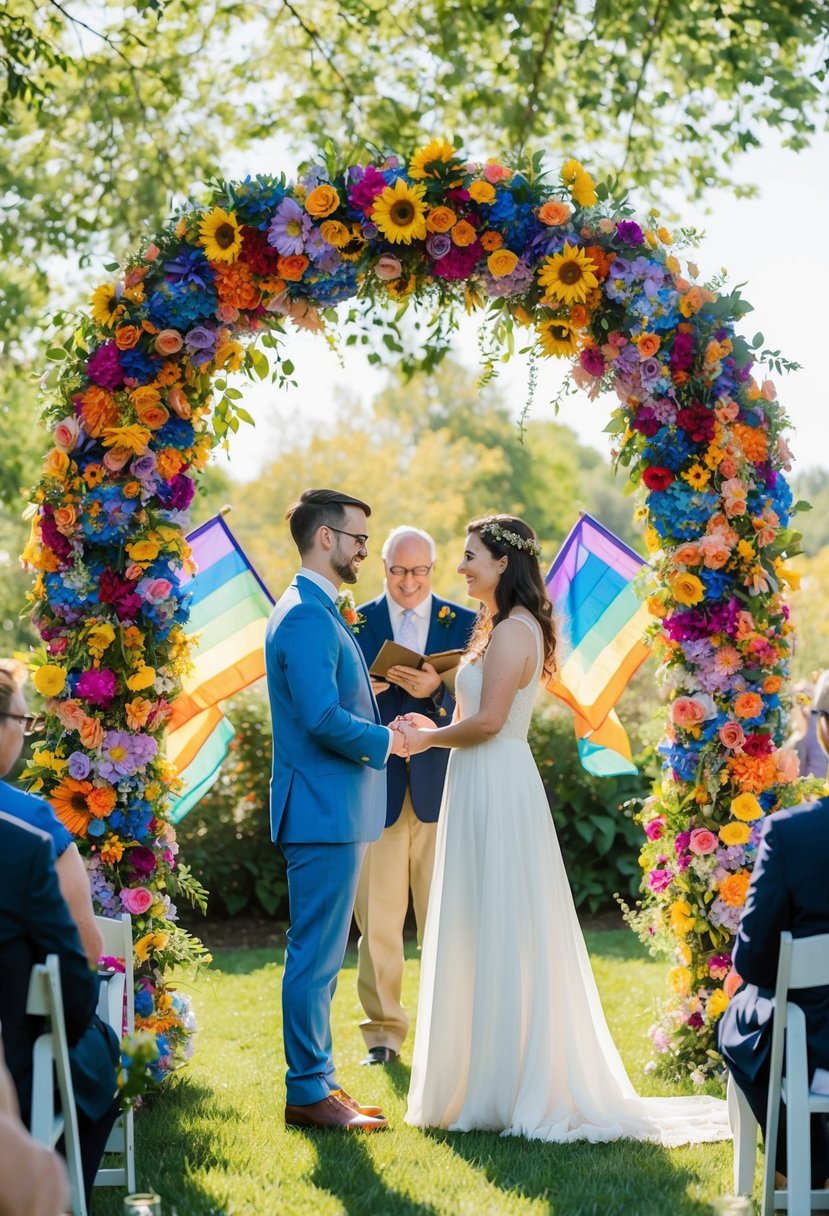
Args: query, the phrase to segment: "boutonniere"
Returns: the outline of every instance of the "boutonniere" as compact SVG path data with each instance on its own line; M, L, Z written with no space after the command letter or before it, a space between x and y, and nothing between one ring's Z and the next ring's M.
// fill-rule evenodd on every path
M344 621L354 634L358 633L365 623L366 617L357 611L352 590L348 590L339 594L336 600L335 605Z
M437 617L438 622L442 627L447 628L456 618L456 613L447 605L443 605L439 610Z

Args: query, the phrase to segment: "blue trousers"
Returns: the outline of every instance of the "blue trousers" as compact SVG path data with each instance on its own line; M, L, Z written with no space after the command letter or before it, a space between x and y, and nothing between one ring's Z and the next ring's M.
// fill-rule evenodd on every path
M360 842L337 844L280 844L286 862L290 912L282 991L283 1031L287 1068L286 1081L288 1104L305 1105L325 1099L331 1090L338 1088L333 1060L330 1021L331 1003L345 954L358 879L367 844Z

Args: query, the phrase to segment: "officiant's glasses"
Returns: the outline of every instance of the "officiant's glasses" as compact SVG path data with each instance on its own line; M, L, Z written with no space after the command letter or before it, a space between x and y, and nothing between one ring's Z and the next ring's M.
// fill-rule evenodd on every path
M2 712L0 717L12 719L23 723L23 732L24 736L29 736L44 729L44 720L41 715L27 714L23 715L6 712Z
M411 568L407 568L399 565L390 566L388 570L390 574L396 577L402 577L410 573L416 577L426 577L432 568L432 564L428 565L419 565Z
M359 547L365 549L369 538L368 534L357 534L339 529L330 525L325 525L332 531L342 535L345 535L350 537L359 543Z

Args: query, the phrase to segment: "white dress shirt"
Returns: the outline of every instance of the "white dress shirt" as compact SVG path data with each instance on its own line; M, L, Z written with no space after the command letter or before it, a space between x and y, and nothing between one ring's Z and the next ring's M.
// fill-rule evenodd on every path
M431 617L433 595L430 593L420 604L413 608L413 614L412 621L417 632L417 649L420 654L425 654ZM393 634L393 640L398 641L405 611L386 591L385 596L388 608Z

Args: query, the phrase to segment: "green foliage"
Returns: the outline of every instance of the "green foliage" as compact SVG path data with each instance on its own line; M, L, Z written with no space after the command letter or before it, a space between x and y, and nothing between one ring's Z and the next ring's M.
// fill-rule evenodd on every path
M576 906L592 913L613 907L613 895L634 896L639 892L641 876L637 858L642 836L632 817L647 793L645 779L638 777L597 778L586 772L579 763L570 714L553 711L535 714L530 733L530 745L545 786Z
M220 917L254 915L287 919L287 891L282 854L271 842L269 820L270 734L269 710L262 687L256 687L224 706L237 732L217 783L176 829L182 853L192 871L209 891L208 914Z

